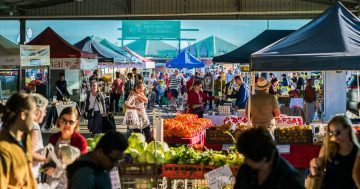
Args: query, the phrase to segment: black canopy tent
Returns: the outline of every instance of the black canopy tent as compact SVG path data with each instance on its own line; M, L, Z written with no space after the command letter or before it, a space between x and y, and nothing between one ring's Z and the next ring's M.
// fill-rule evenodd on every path
M213 58L213 62L220 63L246 63L246 64L250 63L250 60L251 54L277 41L287 36L293 32L295 31L293 30L265 30L257 36L245 44L238 48L230 52Z
M342 70L359 70L360 66L360 20L343 6L339 1L335 5L328 9L319 16L298 30L294 32L285 38L270 45L251 55L251 63L250 67L251 71L287 71Z
M269 71L326 71L349 70L360 70L360 20L348 10L338 1L332 7L328 9L316 18L298 30L281 40L270 45L251 55L251 59L250 70L254 72ZM341 72L328 72L329 76L325 75L324 97L325 103L325 119L330 119L332 115L346 111L344 104L346 104L346 76ZM332 84L337 82L337 85ZM360 92L358 91L358 97Z

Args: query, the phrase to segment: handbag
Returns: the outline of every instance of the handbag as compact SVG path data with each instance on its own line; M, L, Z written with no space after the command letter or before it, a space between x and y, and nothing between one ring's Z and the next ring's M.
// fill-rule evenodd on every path
M94 116L94 108L87 110L85 114L85 118L89 120L90 119Z
M131 129L139 129L141 126L138 114L136 110L132 109L126 109L125 116L124 115L123 125L125 125L129 127Z
M113 114L109 114L106 116L102 117L102 133L106 133L110 131L115 131L116 129L115 120Z
M306 189L320 189L324 188L324 181L326 174L326 167L327 161L330 155L329 154L327 151L329 146L328 142L326 142L327 144L325 148L324 147L325 153L325 157L323 159L324 162L323 163L324 166L322 171L320 175L314 176L308 176L306 185Z

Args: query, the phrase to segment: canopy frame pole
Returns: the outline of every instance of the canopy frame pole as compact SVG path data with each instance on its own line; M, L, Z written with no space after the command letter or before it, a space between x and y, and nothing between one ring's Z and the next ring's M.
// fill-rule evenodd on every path
M250 127L251 125L250 126L251 112L251 97L253 93L252 90L252 73L250 70L249 75L250 76L248 80L249 91L250 91L248 100L247 113L247 126Z
M79 73L79 90L80 88L79 93L79 105L78 105L80 110L80 114L82 109L81 105L81 101L82 91L83 93L82 89L83 83L82 77L84 77L83 71L82 70L80 66Z
M359 81L359 72L357 69L357 101L359 101L360 99L360 94ZM359 111L359 117L360 115L360 109Z

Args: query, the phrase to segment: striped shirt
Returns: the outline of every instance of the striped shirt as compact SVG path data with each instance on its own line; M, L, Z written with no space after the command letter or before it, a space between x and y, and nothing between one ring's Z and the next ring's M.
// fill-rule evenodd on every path
M170 84L169 88L172 89L178 90L179 88L179 86L181 79L178 74L178 76L176 76L172 75L170 78Z

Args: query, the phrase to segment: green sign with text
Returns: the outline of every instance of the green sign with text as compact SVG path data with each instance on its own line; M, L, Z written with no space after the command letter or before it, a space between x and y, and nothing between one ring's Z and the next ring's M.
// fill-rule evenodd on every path
M122 38L125 39L180 39L180 34L181 22L179 21L144 21L146 20L140 21L135 21L131 20L133 21L122 21Z

